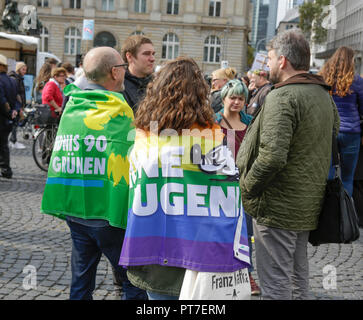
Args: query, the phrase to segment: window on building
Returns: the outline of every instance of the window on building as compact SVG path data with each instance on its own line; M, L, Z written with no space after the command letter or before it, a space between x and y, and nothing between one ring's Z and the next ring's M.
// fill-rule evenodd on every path
M105 11L111 11L115 10L114 5L114 0L102 0L102 10Z
M146 0L135 0L135 8L134 8L136 13L146 13Z
M75 9L80 9L81 7L81 0L70 0L70 8Z
M130 35L143 35L145 34L141 31L137 31L139 30L135 31Z
M179 0L168 0L167 3L167 14L178 15L179 11Z
M97 34L94 41L94 46L97 47L103 46L114 47L116 46L116 40L114 36L110 33L106 31L104 31Z
M49 1L47 0L37 0L37 6L40 7L49 7Z
M213 35L208 37L205 41L204 48L204 62L213 63L218 63L220 62L221 48L221 42L219 38Z
M173 33L169 33L164 36L163 40L162 49L162 59L174 59L179 56L179 40L177 36Z
M49 37L48 30L46 27L42 27L40 33L40 51L44 52L48 52L48 41Z
M80 31L76 28L74 27L70 27L65 31L64 53L70 55L76 55L80 53L81 51L81 35Z
M213 0L209 2L209 16L218 17L222 16L221 15L221 1L220 1Z

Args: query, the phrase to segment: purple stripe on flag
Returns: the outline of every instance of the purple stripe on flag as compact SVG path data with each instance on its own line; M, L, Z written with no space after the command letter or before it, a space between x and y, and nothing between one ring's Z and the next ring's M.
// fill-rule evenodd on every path
M141 237L137 238L125 238L119 262L119 265L130 266L157 264L165 266L174 266L198 271L211 272L232 272L244 268L249 267L249 264L234 258L233 248L233 244L210 242L201 242L189 240L173 238L151 237ZM185 257L181 260L179 257Z

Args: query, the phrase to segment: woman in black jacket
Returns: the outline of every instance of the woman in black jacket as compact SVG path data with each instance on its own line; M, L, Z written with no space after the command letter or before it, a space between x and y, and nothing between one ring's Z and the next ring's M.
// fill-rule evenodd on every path
M13 78L17 84L18 94L21 104L21 108L19 113L14 121L11 134L10 137L10 145L12 148L19 149L25 149L25 146L17 141L17 137L16 134L18 125L20 120L22 116L23 110L25 106L26 102L26 98L24 81L24 77L27 71L27 65L23 62L17 62L15 71L11 71L9 74L9 77Z

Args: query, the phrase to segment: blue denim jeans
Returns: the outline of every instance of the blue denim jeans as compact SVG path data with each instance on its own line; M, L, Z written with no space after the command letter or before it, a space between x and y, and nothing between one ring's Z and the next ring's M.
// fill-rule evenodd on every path
M118 278L122 280L123 286L124 300L147 300L147 296L145 291L133 286L129 281L126 274L126 269L118 265L120 255L125 234L125 230L108 225L104 226L90 226L75 222L71 217L67 217L67 223L70 229L72 240L72 252L71 261L72 279L70 293L70 300L92 300L92 294L95 288L97 267L103 253L114 268L114 272L118 273Z
M361 141L361 137L360 133L338 133L338 144L340 155L341 168L341 172L342 182L345 189L346 189L351 197L353 193L353 183L355 170L358 162ZM331 166L329 174L329 179L334 178L335 171L333 167Z
M250 268L249 266L248 271L250 274L254 269L252 261L252 251L253 247L252 246L252 242L251 238L253 237L253 221L251 216L246 213L245 213L247 229L248 242L249 246Z

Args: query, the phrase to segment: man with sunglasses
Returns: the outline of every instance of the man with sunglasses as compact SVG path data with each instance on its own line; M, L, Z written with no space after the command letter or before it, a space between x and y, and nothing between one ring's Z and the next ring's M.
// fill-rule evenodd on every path
M100 211L98 207L91 204L94 194L85 189L82 199L75 199L76 191L65 186L62 198L66 200L61 202L61 210L56 210L53 204L47 200L52 189L47 185L44 193L42 205L42 212L51 214L56 211L64 212L66 220L71 232L72 242L72 255L71 259L72 279L70 294L70 300L92 300L92 295L95 288L96 272L102 253L106 256L112 266L114 277L118 278L124 293L123 300L142 300L147 299L145 291L135 287L128 281L125 269L118 265L125 231L118 223L122 220L125 213L118 209L118 202L123 201L112 192L113 197L105 198L104 209ZM90 50L85 57L83 65L87 81L81 91L70 86L66 88L66 94L73 97L73 90L79 102L82 98L87 104L91 102L96 104L100 103L100 97L109 95L106 91L111 91L117 93L124 90L124 78L127 66L117 51L110 47L98 47ZM95 129L89 126L84 126L85 121L83 117L79 118L80 107L70 98L59 128L61 132L72 132L72 127L66 122L70 119L75 122L78 118L81 123L73 124L73 127L82 128L87 131L82 133L83 137L93 135L97 129L99 135L109 134L112 140L114 135L124 137L123 129L118 121L119 132L111 133L115 129L107 131L105 122L101 121L101 128ZM65 174L61 179L71 181L73 172L64 170ZM85 174L76 180L82 185L86 184L92 181L84 178ZM98 149L100 158L108 158L107 148L103 150ZM104 111L100 110L91 120L95 121L105 115ZM120 105L117 99L121 94L115 97L115 103L110 107L118 110ZM88 90L98 90L98 95L84 93ZM111 192L100 187L99 192L107 195ZM54 175L54 165L50 173ZM110 117L105 117L108 121L112 121ZM76 201L80 206L73 205ZM79 156L85 156L81 152ZM127 145L126 141L121 142ZM120 196L124 194L116 193Z
M152 41L148 38L140 35L134 35L127 38L124 43L121 50L121 55L124 61L128 63L128 67L125 76L125 88L123 94L130 107L136 112L139 103L145 95L147 85L150 81L152 77L152 73L154 72L155 52Z

